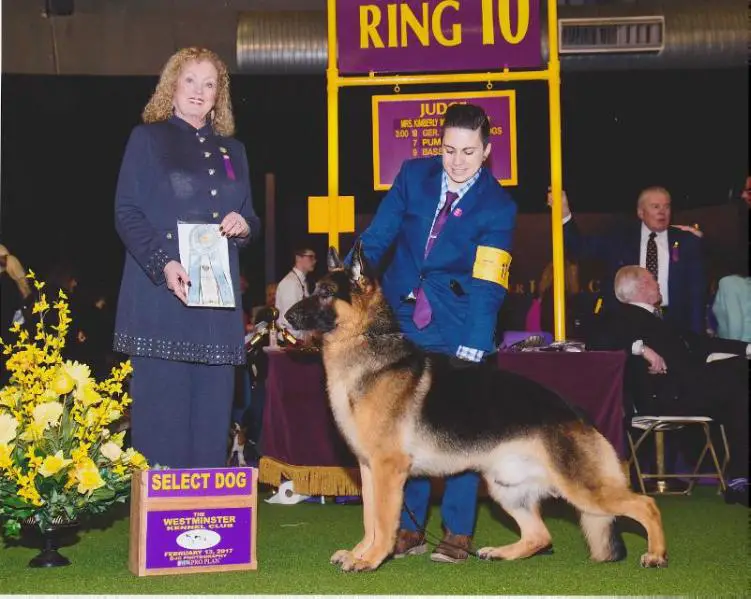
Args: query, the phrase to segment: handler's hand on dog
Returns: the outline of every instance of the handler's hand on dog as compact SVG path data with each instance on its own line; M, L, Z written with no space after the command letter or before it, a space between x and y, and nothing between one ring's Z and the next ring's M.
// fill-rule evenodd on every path
M644 346L644 351L643 356L649 364L648 372L651 374L665 374L667 370L667 367L664 359L651 348Z
M229 212L224 218L220 224L220 230L223 236L230 238L235 237L246 238L251 230L247 222L241 215L236 212Z
M185 304L187 304L187 288L191 283L188 275L180 262L173 260L166 264L163 271L165 276L167 288L171 290L177 298Z
M565 190L562 190L561 202L562 206L562 217L564 218L568 217L571 213L567 197ZM547 200L547 206L552 207L553 198L552 195L551 187L548 187Z

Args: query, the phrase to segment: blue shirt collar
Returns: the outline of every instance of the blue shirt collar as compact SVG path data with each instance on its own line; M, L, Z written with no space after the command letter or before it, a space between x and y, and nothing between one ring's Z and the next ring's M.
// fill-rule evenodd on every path
M463 197L475 183L479 179L482 169L481 167L477 172L460 187L456 192L458 196L454 203L455 204L460 201ZM448 190L448 176L444 169L441 178L441 204L443 204L446 193Z

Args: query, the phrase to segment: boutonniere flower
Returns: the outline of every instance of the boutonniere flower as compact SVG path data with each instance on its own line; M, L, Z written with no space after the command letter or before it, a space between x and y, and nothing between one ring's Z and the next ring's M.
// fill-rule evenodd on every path
M678 262L679 260L679 242L675 241L672 246L671 251L671 261L674 262Z
M463 213L461 208L457 208L453 210L453 216L457 217L457 218L462 216Z
M219 149L223 159L224 168L228 178L231 180L236 180L236 176L229 156L226 148L220 146Z

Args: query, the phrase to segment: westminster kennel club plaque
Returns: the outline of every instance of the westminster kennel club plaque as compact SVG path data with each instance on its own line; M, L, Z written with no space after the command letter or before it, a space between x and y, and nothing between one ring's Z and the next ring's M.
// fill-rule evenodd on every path
M257 468L218 468L209 469L147 470L134 477L132 482L129 561L129 570L139 576L257 569L256 546Z

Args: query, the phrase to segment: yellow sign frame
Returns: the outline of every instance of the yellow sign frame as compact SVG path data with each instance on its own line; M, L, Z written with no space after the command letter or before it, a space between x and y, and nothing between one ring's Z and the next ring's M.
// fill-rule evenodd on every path
M339 199L339 90L344 87L385 85L398 87L404 85L511 82L516 81L544 81L548 82L549 110L551 183L552 198L551 221L553 257L554 336L557 341L565 340L565 306L562 207L562 155L561 144L560 65L558 35L558 13L557 0L547 0L548 48L549 52L547 69L528 71L511 71L505 68L497 72L381 76L372 72L365 76L340 76L337 67L336 0L327 0L327 31L328 53L327 71L328 189L328 240L330 246L339 249L340 217Z

